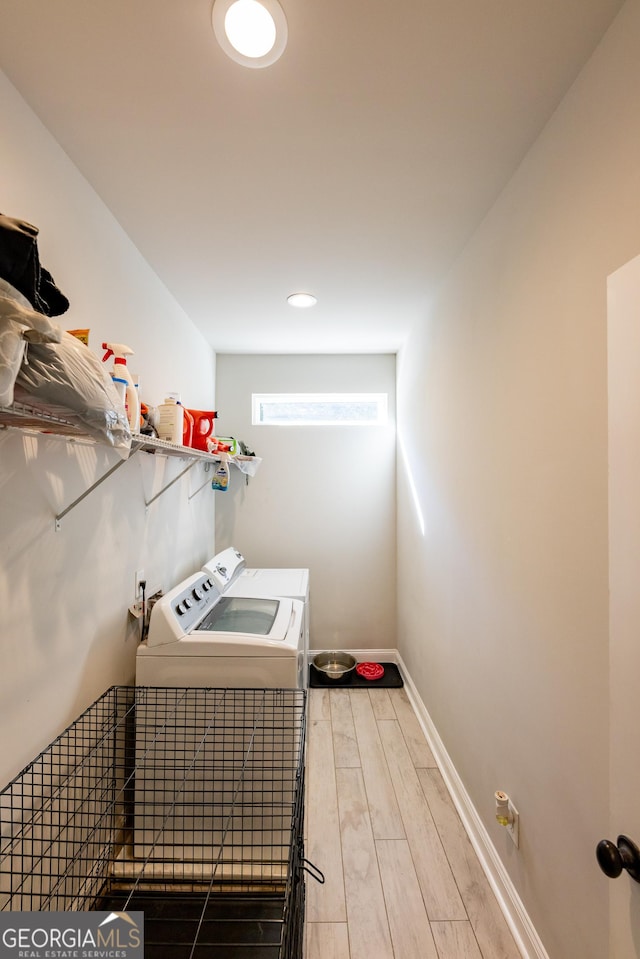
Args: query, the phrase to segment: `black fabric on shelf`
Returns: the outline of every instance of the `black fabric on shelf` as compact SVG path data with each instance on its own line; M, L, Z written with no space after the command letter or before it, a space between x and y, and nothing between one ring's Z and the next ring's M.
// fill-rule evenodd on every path
M69 309L69 301L56 285L51 274L41 264L37 247L38 228L28 222L0 213L0 276L8 282L27 298L34 310L50 317L59 316Z
M379 680L368 680L361 676L354 670L344 678L340 680L329 679L312 664L309 668L309 682L310 688L396 688L404 686L403 680L398 667L395 663L383 662L384 674Z

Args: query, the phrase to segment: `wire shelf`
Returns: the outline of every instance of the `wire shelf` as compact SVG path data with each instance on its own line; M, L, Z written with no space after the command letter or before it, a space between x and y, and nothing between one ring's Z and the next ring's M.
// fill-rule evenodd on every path
M145 956L231 958L258 954L269 959L301 957L304 904L303 853L305 698L304 690L172 689L145 687L112 687L0 793L0 910L142 910L145 914Z

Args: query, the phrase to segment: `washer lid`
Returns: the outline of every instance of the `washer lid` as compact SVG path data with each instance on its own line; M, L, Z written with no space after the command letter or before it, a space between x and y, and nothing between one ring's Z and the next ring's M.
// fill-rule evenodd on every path
M305 600L309 591L309 570L304 568L245 568L230 586L228 590L231 595L278 596L287 596Z
M222 596L197 626L196 631L236 633L241 633L262 636L271 636L281 602L278 598L233 597Z

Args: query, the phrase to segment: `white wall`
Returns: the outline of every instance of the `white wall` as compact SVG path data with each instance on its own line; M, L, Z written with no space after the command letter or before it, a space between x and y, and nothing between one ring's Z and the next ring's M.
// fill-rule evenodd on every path
M427 527L421 536L405 470L399 466L398 570L399 648L422 697L552 959L601 959L608 954L607 883L595 864L594 846L608 831L608 716L606 278L640 250L640 2L630 0L443 284L422 329L415 332L402 355L398 377L399 432L406 445ZM510 793L521 815L520 850L494 821L493 794L499 787Z
M367 649L395 647L395 355L349 356L259 356L218 354L217 361L218 434L240 437L264 460L256 477L247 485L234 470L230 491L216 494L216 542L218 550L232 544L242 551L251 566L310 568L311 600L310 648ZM385 392L389 393L389 427L263 427L251 425L251 392L320 392Z
M13 431L0 431L0 742L0 787L109 685L133 681L137 633L127 620L127 607L133 600L135 570L144 568L149 586L169 587L201 564L213 549L214 499L209 488L188 499L204 477L199 465L145 512L145 502L184 466L183 461L139 453L65 518L59 533L54 530L54 516L119 458L106 448L81 446L46 437L27 437ZM90 187L5 78L0 73L0 173L2 213L30 221L40 228L39 247L41 259L72 304L60 321L64 328L90 327L90 346L99 354L102 339L128 343L136 352L133 365L140 375L142 398L153 405L161 401L165 390L179 390L189 407L211 408L214 394L214 354Z

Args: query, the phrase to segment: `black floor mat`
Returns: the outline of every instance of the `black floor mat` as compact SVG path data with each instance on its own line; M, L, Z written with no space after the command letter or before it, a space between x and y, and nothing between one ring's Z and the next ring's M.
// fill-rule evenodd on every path
M310 664L309 684L311 688L389 688L398 688L404 685L398 666L394 663L383 662L384 674L379 680L368 680L358 674L355 670L346 677L340 680L330 679L323 673Z

